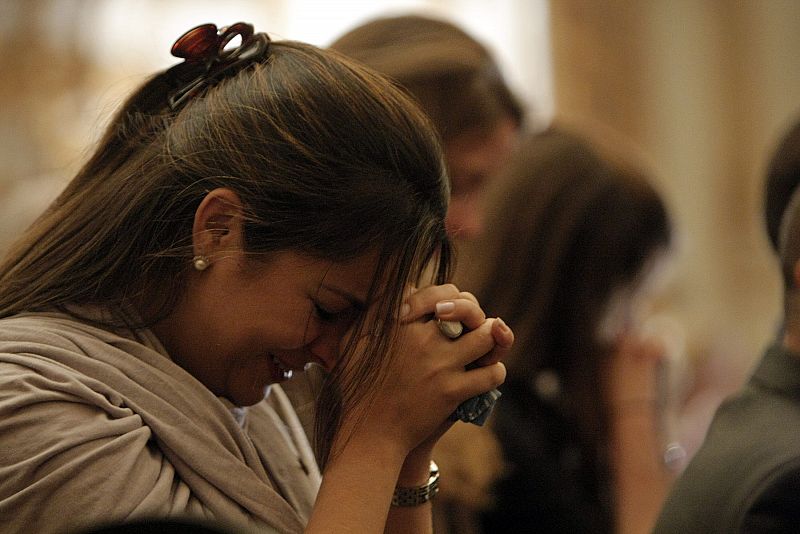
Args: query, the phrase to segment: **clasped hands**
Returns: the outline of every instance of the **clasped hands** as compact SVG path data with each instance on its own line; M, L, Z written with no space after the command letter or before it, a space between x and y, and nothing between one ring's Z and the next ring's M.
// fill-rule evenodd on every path
M451 416L459 405L466 400L497 388L505 381L506 372L502 360L509 353L514 341L513 331L499 318L487 318L475 297L451 284L409 289L399 312L397 338L389 353L371 357L387 358L382 376L374 383L371 393L360 399L359 405L344 408L343 430L334 449L346 448L361 458L369 457L388 466L399 460L402 467L396 480L397 485L413 487L427 479L432 450L438 440L453 423ZM466 332L456 339L450 339L440 331L437 320L455 321L464 324ZM351 365L359 365L356 359Z
M514 335L510 328L499 318L488 318L473 294L459 290L453 283L409 290L399 316L401 327L400 342L394 355L396 361L392 371L395 375L392 397L397 401L395 408L402 412L397 418L413 421L415 430L407 429L417 442L409 445L414 446L430 437L437 439L452 422L449 417L461 402L499 387L505 379L505 368L502 361L513 345ZM451 339L440 331L437 320L461 322L466 332L456 339Z

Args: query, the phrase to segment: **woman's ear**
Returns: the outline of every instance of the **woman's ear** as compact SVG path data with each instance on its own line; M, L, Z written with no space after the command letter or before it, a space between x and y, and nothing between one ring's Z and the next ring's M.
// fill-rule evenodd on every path
M195 213L193 228L193 255L206 258L209 262L213 263L214 258L234 250L242 250L243 246L242 223L242 203L238 195L233 190L226 188L218 188L209 192L201 202Z

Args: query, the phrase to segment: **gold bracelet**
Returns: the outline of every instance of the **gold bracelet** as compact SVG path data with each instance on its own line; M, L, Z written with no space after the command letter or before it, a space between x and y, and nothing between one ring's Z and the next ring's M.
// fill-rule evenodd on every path
M421 505L431 500L439 492L439 469L435 461L430 461L430 474L427 483L421 486L415 487L396 487L394 491L391 504L394 506L402 506L404 507Z

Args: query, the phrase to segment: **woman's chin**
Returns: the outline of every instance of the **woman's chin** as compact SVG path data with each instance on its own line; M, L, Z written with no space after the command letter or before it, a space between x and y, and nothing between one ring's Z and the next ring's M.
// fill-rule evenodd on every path
M257 404L265 399L269 395L272 385L271 383L259 388L252 387L245 391L235 391L226 396L235 406L246 407Z
M234 404L242 407L251 406L260 402L268 395L272 384L280 381L279 373L270 365L262 362L259 366L246 369L242 368L239 372L233 373L229 378L226 397Z

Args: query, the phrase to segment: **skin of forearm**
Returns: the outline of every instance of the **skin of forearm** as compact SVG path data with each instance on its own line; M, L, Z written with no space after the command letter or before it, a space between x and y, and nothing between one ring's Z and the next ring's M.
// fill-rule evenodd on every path
M382 446L376 441L360 440L354 436L342 449L332 454L324 470L322 482L306 532L310 534L362 532L366 534L383 533L395 485L404 460L404 453L387 446Z
M614 490L616 507L615 514L618 534L642 534L651 532L672 480L672 476L663 464L661 456L661 439L655 407L647 403L637 408L630 407L612 417L612 454L614 469Z
M425 534L432 533L432 506L429 502L418 506L406 507L391 506L386 523L385 534ZM406 458L397 481L397 486L412 487L421 486L428 481L430 474L430 462L434 444L432 441L421 445L409 454Z
M310 521L306 529L307 534L370 533L428 533L432 531L431 508L430 504L411 507L391 507L390 502L397 484L412 486L424 484L428 480L430 452L416 451L408 456L391 442L383 443L376 435L364 437L352 436L341 450L334 454L325 469L322 482Z

